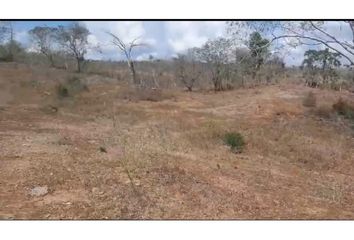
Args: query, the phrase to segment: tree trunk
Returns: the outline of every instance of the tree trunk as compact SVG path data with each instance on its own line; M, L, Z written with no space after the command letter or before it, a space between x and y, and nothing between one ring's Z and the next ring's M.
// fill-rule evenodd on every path
M214 85L214 90L216 91L220 91L224 90L222 88L222 82L220 78L218 77L214 77L213 81Z
M51 54L48 56L50 63L50 67L54 67L53 68L55 67L53 56Z
M214 89L216 91L220 91L224 90L222 88L222 82L221 73L220 66L217 66L216 72L215 73L213 77Z
M81 59L79 58L77 58L77 72L80 73L81 71Z
M159 84L156 77L156 73L154 69L153 70L153 78L154 84L156 88L159 88Z
M138 85L141 83L137 80L136 76L136 73L133 61L129 60L128 59L128 64L131 74L134 85Z

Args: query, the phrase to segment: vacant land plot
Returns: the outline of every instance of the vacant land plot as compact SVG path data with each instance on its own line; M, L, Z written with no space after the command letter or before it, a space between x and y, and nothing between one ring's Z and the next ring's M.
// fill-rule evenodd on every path
M0 68L0 219L354 219L354 131L345 119L336 115L329 118L316 114L316 107L303 107L303 99L310 90L305 86L287 84L236 90L217 93L211 92L198 92L166 91L154 101L147 101L126 97L127 87L113 79L85 75L81 76L89 87L73 96L58 98L56 84L67 77L61 70L35 71L27 66L18 67L7 66ZM318 107L330 109L340 96L350 102L354 97L352 93L314 89ZM223 141L223 135L233 131L243 134L245 145L242 153L234 153Z

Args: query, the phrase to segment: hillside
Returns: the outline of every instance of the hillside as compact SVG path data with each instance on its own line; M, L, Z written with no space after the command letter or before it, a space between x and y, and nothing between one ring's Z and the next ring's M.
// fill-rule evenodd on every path
M340 97L349 102L354 102L354 93L309 88L298 84L285 83L217 93L204 91L188 93L181 90L152 90L153 101L138 101L131 90L123 83L111 78L83 74L79 77L87 84L87 88L72 96L61 98L57 97L56 86L73 75L62 70L44 69L14 64L1 64L0 69L0 219L354 219L354 131L346 119L336 115L327 118L318 116L316 108L303 107L303 97L312 90L317 98L317 106L329 110ZM222 142L222 135L234 130L244 136L246 144L243 153L235 154ZM32 192L37 187L44 189L43 195Z

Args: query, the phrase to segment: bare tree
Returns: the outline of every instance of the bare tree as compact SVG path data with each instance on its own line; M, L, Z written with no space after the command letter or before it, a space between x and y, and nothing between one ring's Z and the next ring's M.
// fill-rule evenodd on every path
M14 22L10 21L0 21L0 40L3 44L2 48L3 48L4 52L3 56L1 58L7 61L14 61L16 57L18 57L22 52L23 54L24 50L20 43L15 40Z
M85 60L85 56L89 48L88 37L90 34L89 30L84 26L80 25L80 24L76 22L68 27L59 26L56 37L59 43L64 49L65 51L76 59L77 63L77 71L80 72L82 71L82 67Z
M112 43L119 48L119 49L125 56L127 60L128 64L128 65L134 85L140 85L141 81L136 77L136 72L133 59L132 57L132 53L133 49L137 47L146 46L146 44L142 43L138 43L139 38L136 38L132 40L132 41L128 43L124 43L122 39L116 35L110 32L106 32L113 38Z
M187 89L188 91L192 91L194 86L196 82L199 78L201 74L201 73L198 62L196 61L195 50L197 49L188 49L186 54L178 54L176 58L174 59L176 64L176 75L177 77Z
M223 80L227 74L228 68L227 64L228 64L230 60L231 48L231 42L227 39L223 38L219 38L215 40L208 40L198 51L198 57L202 62L206 63L211 72L212 76L212 80L214 87L214 91L219 91L223 90Z
M55 67L54 60L54 51L53 47L55 39L55 34L56 34L58 30L57 28L45 27L35 27L29 31L30 36L32 41L40 52L47 57L50 63L51 67Z

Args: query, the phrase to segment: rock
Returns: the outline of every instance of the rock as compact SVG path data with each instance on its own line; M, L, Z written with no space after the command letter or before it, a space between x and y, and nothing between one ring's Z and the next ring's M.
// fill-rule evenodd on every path
M48 192L48 187L46 186L37 186L33 188L32 188L30 192L30 195L36 197L43 196L47 194Z
M107 153L107 152L106 148L102 147L99 148L100 152L102 152Z

